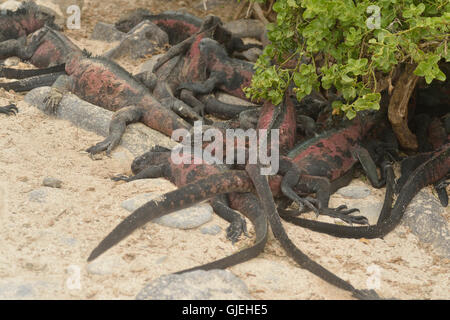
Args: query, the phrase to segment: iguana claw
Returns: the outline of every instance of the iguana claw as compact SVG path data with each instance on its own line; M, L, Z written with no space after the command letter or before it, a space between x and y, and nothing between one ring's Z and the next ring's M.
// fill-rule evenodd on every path
M240 219L236 219L232 221L226 230L227 232L227 239L231 241L232 243L233 244L238 241L241 234L244 233L245 236L249 237L247 230L246 221L241 217L238 218Z
M57 108L63 97L63 93L60 91L54 88L52 88L49 94L44 100L45 107L45 111L50 114L54 114L55 116Z
M0 113L2 113L8 115L16 115L18 113L18 109L14 104L10 104L10 105L4 107L0 107Z
M119 144L120 140L120 137L119 139L115 139L111 137L107 137L106 139L87 149L86 152L90 153L92 155L105 151L107 156L110 156L111 151Z

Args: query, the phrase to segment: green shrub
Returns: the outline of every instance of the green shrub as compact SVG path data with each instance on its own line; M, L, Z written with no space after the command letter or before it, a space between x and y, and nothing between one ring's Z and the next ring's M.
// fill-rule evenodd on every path
M379 108L380 95L377 89L377 83L381 77L389 77L389 73L402 63L414 63L417 67L413 73L424 78L428 84L434 79L445 81L445 74L438 68L438 62L442 59L450 62L450 52L448 48L450 16L450 0L430 0L426 1L400 0L277 0L272 8L277 14L277 22L268 25L268 37L271 42L265 49L256 64L256 71L250 87L245 89L248 97L254 99L270 99L275 105L280 103L289 85L294 82L294 92L299 100L320 87L328 89L334 86L346 102L336 101L332 105L336 112L345 112L348 118L353 118L359 110Z

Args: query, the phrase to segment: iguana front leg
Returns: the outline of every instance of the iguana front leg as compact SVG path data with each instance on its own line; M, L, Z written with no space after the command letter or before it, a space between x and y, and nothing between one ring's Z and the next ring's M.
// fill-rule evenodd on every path
M44 99L45 107L45 111L51 114L56 114L57 108L63 97L65 93L71 89L73 83L73 79L67 75L62 75L57 78L55 82L52 86L49 95Z

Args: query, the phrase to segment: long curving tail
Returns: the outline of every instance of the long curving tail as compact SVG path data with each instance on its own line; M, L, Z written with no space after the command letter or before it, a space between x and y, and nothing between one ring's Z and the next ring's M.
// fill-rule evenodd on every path
M336 225L289 216L282 217L287 221L299 226L307 228L311 230L328 234L334 236L344 238L379 238L383 237L395 228L400 222L408 205L417 193L423 188L428 185L439 181L449 174L450 170L450 144L447 144L437 151L434 156L414 170L400 191L399 195L392 210L386 203L391 204L394 191L394 187L392 183L387 183L385 202L380 218L377 224L372 226L356 227ZM393 180L393 173L388 171L388 175L387 179Z
M237 210L249 218L254 227L255 235L255 239L253 245L240 251L218 260L202 265L176 272L176 274L198 270L202 270L223 269L242 263L258 256L264 249L268 236L268 225L267 216L262 209L262 207L257 197L251 193L241 193L237 194L234 194L234 200L239 197L238 201L240 204Z
M6 90L13 90L19 92L29 91L35 88L43 86L52 86L56 79L61 75L67 74L64 72L56 72L54 73L46 74L27 78L11 82L0 83L0 88L4 88Z
M258 196L262 204L264 210L268 217L272 231L275 237L290 256L303 268L309 271L329 283L337 287L350 292L358 299L381 299L374 290L360 290L355 288L348 282L342 279L311 259L300 250L296 246L290 239L285 230L280 220L266 176L262 176L258 165L247 165L246 169L254 184Z
M234 170L231 170L226 172L210 176L194 183L189 184L171 192L165 194L158 198L148 202L136 210L124 220L108 235L100 243L92 252L86 261L93 260L128 236L135 230L152 220L162 216L191 206L202 201L209 199L217 195L235 192L249 192L253 190L253 185L246 172Z

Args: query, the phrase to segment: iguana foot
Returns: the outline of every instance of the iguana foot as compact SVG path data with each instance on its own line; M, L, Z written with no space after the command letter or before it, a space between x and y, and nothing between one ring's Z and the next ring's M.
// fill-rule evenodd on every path
M0 113L1 113L8 115L16 115L19 111L15 104L11 104L9 105L4 107L0 107Z
M336 208L327 208L320 210L320 214L322 215L326 215L331 217L338 218L349 224L366 224L368 225L369 223L367 218L363 216L353 216L348 214L355 212L359 212L359 209L354 209L344 210L348 208L344 205L343 205Z
M241 235L242 234L243 234L248 237L249 237L247 230L246 222L244 218L240 217L238 218L233 220L230 224L226 230L227 232L227 239L231 241L232 243L233 244L238 241Z
M57 110L57 108L63 97L63 93L57 89L56 88L52 88L48 96L44 99L45 109L47 113L55 115Z
M119 139L115 139L109 136L104 140L89 148L85 151L93 155L97 154L103 151L106 151L106 154L109 156L112 150L119 144L120 140L120 137Z

